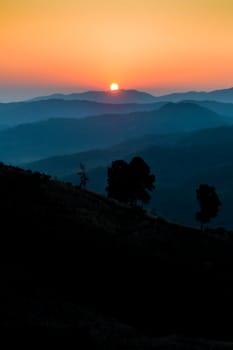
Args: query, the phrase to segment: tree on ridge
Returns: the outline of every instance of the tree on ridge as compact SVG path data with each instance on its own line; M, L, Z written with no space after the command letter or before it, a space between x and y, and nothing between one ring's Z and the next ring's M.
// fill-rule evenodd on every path
M106 189L109 197L116 199L124 203L125 203L135 206L139 200L143 203L148 203L151 198L150 192L155 188L154 184L155 180L155 176L150 173L150 168L146 162L140 157L135 157L128 163L123 160L119 160L113 161L111 167L108 168L108 177L107 181L108 183Z
M201 184L197 190L196 191L197 199L199 203L200 207L200 211L196 213L196 220L201 222L201 228L203 231L203 225L209 222L213 218L217 217L219 209L220 205L221 207L221 202L216 192L216 190L214 186L210 186L206 184Z
M86 169L83 163L80 163L80 171L79 169L78 174L80 178L80 188L85 188L88 181L89 180L86 174Z

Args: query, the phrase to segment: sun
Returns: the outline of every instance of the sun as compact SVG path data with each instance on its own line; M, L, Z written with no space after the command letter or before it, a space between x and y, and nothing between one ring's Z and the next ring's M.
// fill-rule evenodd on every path
M112 83L110 86L110 90L113 91L118 91L119 89L119 85L116 83Z

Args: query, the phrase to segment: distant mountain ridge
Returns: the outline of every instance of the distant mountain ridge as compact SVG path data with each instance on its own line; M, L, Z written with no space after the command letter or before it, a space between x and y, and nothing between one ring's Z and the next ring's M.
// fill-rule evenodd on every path
M156 98L157 101L164 101L179 102L179 101L191 99L199 101L212 101L227 102L232 103L233 101L233 87L232 87L228 89L216 90L207 92L205 91L196 91L184 92L168 94L163 96L157 97Z
M80 93L62 94L53 94L49 96L35 97L32 101L55 99L72 100L85 100L106 103L149 103L156 102L154 96L148 93L135 90L128 90L120 89L122 90L112 92L110 91L89 91Z
M125 142L106 148L96 149L85 152L75 153L62 156L57 156L44 159L26 164L21 164L22 167L28 168L34 171L39 171L54 176L64 177L68 174L74 174L80 162L84 162L89 169L95 168L104 165L110 164L112 160L120 158L124 159L128 156L152 148L165 152L180 152L183 148L187 151L193 147L193 151L197 146L198 150L214 147L215 151L218 147L224 150L223 154L227 157L233 153L233 126L222 127L199 130L193 132L165 135L149 134L138 138L130 139Z
M170 104L171 102L161 101L155 99L154 102L136 103L117 103L120 101L113 101L116 103L109 103L75 99L66 100L56 97L56 99L50 98L42 100L7 103L0 103L0 127L16 126L17 125L41 121L53 118L73 118L78 119L95 115L118 114L126 114L134 112L153 111L157 110L167 104ZM208 109L224 116L229 116L233 118L233 103L220 102L207 100L204 101L192 99L186 96L186 99L179 102L172 102L178 104L183 103L191 103ZM141 96L140 92L137 93ZM114 98L117 95L113 95Z
M43 100L24 102L8 103L0 103L0 125L3 124L9 126L13 126L26 123L36 122L53 118L73 118L78 119L93 115L98 115L118 113L128 113L138 111L149 111L158 109L165 104L165 102L143 103L145 104L135 103L113 104L107 103L103 103L92 101L75 100L51 99Z
M232 117L225 117L196 104L190 103L183 103L177 104L169 103L157 110L145 112L135 112L127 114L109 114L84 118L80 120L68 118L51 119L35 123L26 124L5 130L0 131L0 159L6 162L12 162L15 164L37 160L53 156L90 150L95 148L108 147L125 141L131 138L139 137L151 133L164 135L191 131L208 128L212 128L227 125L232 125L233 121Z
M160 96L155 96L146 92L135 90L125 90L123 89L116 92L106 91L89 91L80 93L62 94L61 93L38 97L31 100L33 101L48 100L53 99L74 100L86 100L98 102L111 103L150 103L162 101L169 102L179 102L183 100L189 100L206 101L204 100L213 101L226 102L233 103L233 87L226 89L222 89L210 91L196 91L178 92L167 94Z

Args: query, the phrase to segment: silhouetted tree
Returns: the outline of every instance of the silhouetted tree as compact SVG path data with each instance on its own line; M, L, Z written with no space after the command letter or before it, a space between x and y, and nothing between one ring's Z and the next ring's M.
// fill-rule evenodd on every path
M196 220L200 221L201 223L201 229L203 229L203 225L207 223L213 218L217 217L219 209L221 205L221 203L217 194L214 186L210 186L206 184L201 184L197 190L196 191L197 199L199 203L200 207L200 211L196 213Z
M129 167L128 163L123 160L115 160L117 161L113 161L111 166L108 170L108 181L107 179L108 184L106 188L107 194L108 192L108 197L110 197L116 199L121 202L128 203L129 199L129 180L130 182L129 173Z
M86 187L86 185L89 179L88 178L86 174L86 170L84 164L82 163L80 163L80 169L78 173L78 174L80 177L80 188L82 188Z
M150 201L151 197L148 191L152 192L154 188L155 176L152 174L150 174L150 168L144 160L140 157L134 157L129 164L130 174L130 196L129 200L132 205L136 204L138 200L139 201L143 203L147 203Z
M150 167L146 163L141 157L134 157L129 164L123 160L119 160L112 162L112 166L108 170L108 184L106 188L109 197L116 199L122 202L127 203L131 205L136 205L138 200L143 203L147 203L150 201L151 197L148 191L152 191L154 188L155 176L152 174L150 174Z

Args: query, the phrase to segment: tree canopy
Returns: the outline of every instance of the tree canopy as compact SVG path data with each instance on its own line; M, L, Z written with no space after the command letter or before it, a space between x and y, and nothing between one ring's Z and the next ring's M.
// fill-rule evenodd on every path
M113 198L125 203L132 205L136 205L138 200L144 203L148 203L151 198L150 192L155 188L154 184L155 180L155 176L152 174L150 174L150 168L146 162L140 157L135 157L128 163L123 160L119 160L113 161L111 167L108 168L108 184L106 188L109 197Z
M206 184L201 184L197 190L196 189L197 199L198 200L200 207L200 211L196 213L196 220L200 221L203 228L203 224L207 223L213 218L217 217L219 209L220 205L221 207L221 202L216 192L216 190L214 186L210 186Z

